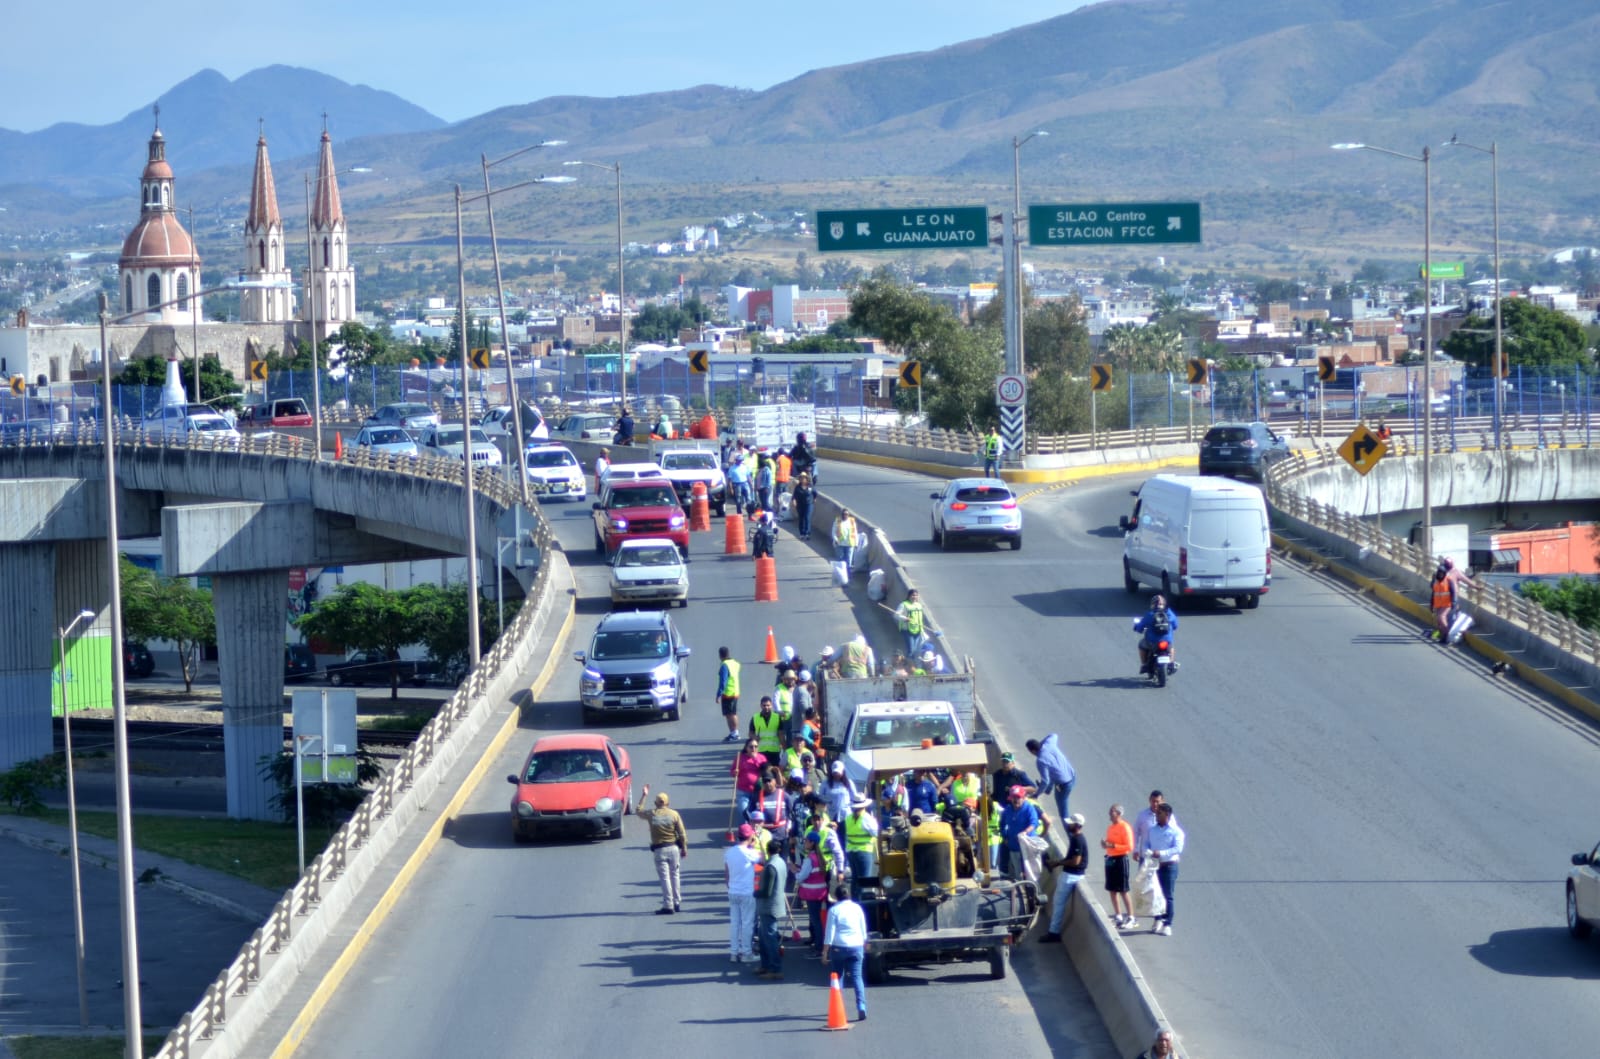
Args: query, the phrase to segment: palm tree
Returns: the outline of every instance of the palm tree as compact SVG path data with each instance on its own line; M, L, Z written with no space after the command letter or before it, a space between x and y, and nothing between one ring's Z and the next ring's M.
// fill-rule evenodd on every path
M1130 323L1119 323L1106 329L1102 336L1101 348L1113 365L1129 372L1134 370L1135 359L1139 348L1138 328Z

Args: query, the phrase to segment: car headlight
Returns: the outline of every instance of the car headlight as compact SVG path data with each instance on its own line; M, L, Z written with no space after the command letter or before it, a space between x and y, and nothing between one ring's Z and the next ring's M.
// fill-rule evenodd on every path
M674 685L676 681L676 676L672 669L665 667L656 669L652 674L653 682L656 687L670 687Z
M675 515L670 517L669 522L669 526L674 529L680 528L685 525L685 518L681 515Z
M628 528L628 523L625 518L612 518L612 526L615 531L622 532L626 532Z
M613 810L617 807L617 801L611 798L607 797L598 799L594 807L597 812L609 812Z
M523 819L530 818L534 815L534 808L528 801L518 801L515 807L516 814Z

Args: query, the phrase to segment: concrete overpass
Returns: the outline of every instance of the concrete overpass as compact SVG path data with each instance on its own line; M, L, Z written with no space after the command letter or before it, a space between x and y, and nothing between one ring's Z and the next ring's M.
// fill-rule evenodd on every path
M216 611L230 816L262 819L274 816L269 800L275 788L260 775L259 761L282 750L284 604L290 567L398 561L468 553L460 465L431 459L398 461L355 455L341 462L309 460L305 447L271 437L262 442L216 446L152 444L147 440L119 446L117 494L121 537L162 536L165 572L210 577ZM0 605L15 618L12 635L0 640L0 769L47 754L52 748L51 714L39 706L50 699L57 629L85 608L98 615L85 635L110 641L103 448L94 443L0 448ZM476 498L477 556L494 559L496 538L535 528L540 517L517 510L501 479L487 476ZM104 650L114 659L120 648L107 641Z

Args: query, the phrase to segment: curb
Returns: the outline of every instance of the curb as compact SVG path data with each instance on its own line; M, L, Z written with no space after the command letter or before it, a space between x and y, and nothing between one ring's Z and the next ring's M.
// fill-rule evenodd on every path
M1006 482L1069 487L1087 479L1141 471L1155 471L1163 468L1192 466L1196 458L1192 455L1153 459L1055 468L1030 469L1026 468L1003 469L1000 476ZM946 479L977 476L963 472L976 469L847 450L818 448L818 455L838 462L855 463L925 474Z
M455 792L413 850L400 870L329 970L318 983L282 1038L269 1053L272 1059L286 1059L293 1055L319 1016L403 895L470 793L477 786L493 760L518 729L523 711L519 708L509 711L500 728L489 741L477 762L463 779ZM555 646L547 655L543 666L530 685L530 697L536 700L552 680L563 655L562 647L576 622L576 594L563 588L566 599L566 614L555 636Z
M1434 616L1426 607L1378 580L1299 542L1275 533L1272 538L1275 546L1308 564L1322 568L1344 581L1371 595L1388 608L1415 619L1425 626L1431 625ZM1570 708L1596 721L1600 721L1600 703L1571 688L1545 671L1520 660L1492 644L1483 635L1468 632L1461 641L1475 653L1492 662L1505 664L1525 683L1557 699Z

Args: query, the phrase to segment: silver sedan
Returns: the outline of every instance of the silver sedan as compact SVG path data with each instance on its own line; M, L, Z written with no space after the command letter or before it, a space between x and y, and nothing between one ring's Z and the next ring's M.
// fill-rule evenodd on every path
M943 491L932 493L931 540L945 550L958 541L1008 541L1013 551L1022 547L1022 514L1017 499L1005 481L997 478L960 478L949 482Z

